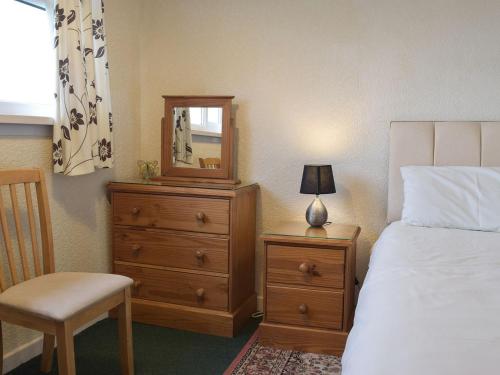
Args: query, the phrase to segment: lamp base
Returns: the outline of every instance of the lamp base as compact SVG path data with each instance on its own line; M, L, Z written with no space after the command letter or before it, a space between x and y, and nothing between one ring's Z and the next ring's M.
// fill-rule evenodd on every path
M328 214L327 210L325 206L320 199L318 194L313 201L308 207L306 211L306 219L309 224L314 227L319 227L323 226L326 222L328 218Z

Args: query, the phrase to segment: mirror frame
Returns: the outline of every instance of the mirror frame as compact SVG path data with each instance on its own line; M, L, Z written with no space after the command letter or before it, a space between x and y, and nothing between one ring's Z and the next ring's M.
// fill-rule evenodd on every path
M231 116L232 100L235 96L163 96L164 100L164 117L162 120L161 173L164 178L171 178L185 180L210 179L214 182L229 183L233 180L233 156L234 130L231 124ZM172 112L175 107L222 107L222 113L221 154L221 167L218 169L210 169L177 167L173 165L172 151L172 145L174 133Z

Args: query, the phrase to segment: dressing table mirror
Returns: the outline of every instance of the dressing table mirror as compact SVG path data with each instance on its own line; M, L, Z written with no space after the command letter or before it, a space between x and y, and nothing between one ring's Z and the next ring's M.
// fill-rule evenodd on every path
M164 96L164 117L162 121L162 151L161 176L158 180L205 182L230 184L239 183L234 179L233 164L233 152L234 134L231 122L231 102L234 96Z

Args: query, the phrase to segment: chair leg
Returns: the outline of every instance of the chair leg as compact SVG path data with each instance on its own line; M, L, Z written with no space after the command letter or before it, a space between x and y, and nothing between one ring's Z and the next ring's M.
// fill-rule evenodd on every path
M58 347L57 346L58 367L60 375L76 375L75 364L74 343L73 332L70 328L67 322L62 322L57 325L56 330L57 341Z
M43 349L41 362L40 371L44 373L49 373L52 368L52 364L54 348L55 340L55 336L48 334L44 334L43 343Z
M133 349L132 332L131 310L130 293L130 288L125 289L125 300L122 304L118 306L118 314L120 357L121 366L123 375L134 375Z

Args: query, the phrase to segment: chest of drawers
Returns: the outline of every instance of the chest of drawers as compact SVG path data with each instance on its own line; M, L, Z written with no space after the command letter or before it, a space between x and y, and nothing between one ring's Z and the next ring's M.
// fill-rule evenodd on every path
M265 251L264 321L260 325L260 342L265 345L284 347L307 352L316 352L340 355L344 348L347 335L352 325L354 310L355 261L356 251L356 242L360 229L355 226L333 224L324 228L310 228L300 223L287 223L264 235Z
M134 281L132 296L132 313L134 321L223 336L233 336L256 309L256 296L254 288L255 232L255 204L258 185L216 186L205 184L175 186L158 183L112 182L107 186L111 196L112 214L113 272L131 277Z

